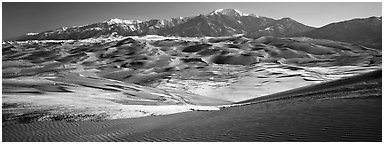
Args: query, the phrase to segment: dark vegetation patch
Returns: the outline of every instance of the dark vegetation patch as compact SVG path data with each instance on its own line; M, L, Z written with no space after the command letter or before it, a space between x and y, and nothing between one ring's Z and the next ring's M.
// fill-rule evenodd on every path
M33 112L20 115L19 115L12 113L2 113L2 122L11 121L15 121L19 123L28 123L35 122L40 118L48 114L47 112L43 111L39 112Z
M106 119L108 115L106 113L92 114L64 114L66 113L60 114L54 114L49 112L49 110L38 110L40 111L35 111L19 115L20 114L10 113L2 113L3 118L2 119L3 122L10 121L15 121L18 123L30 123L40 121L63 121L72 122L88 120L93 121L102 121Z
M109 116L105 113L100 113L98 114L52 114L44 117L44 119L40 119L40 121L51 121L49 120L58 121L63 121L72 122L88 120L97 122L99 121L103 121Z
M2 103L2 107L3 109L8 108L16 108L24 105L17 103Z

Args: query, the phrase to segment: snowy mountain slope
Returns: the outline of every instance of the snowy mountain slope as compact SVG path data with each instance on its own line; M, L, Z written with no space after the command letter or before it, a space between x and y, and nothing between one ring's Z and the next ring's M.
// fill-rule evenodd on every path
M288 18L286 19L277 20L265 17L257 16L253 14L245 14L235 9L218 9L206 15L202 15L189 17L181 17L162 20L154 19L146 21L132 20L125 20L114 18L107 21L87 25L83 26L65 27L54 30L47 31L36 34L36 33L31 34L31 33L18 37L12 40L40 40L49 39L53 40L66 39L85 39L93 37L99 37L105 35L110 35L114 33L118 35L125 36L153 35L153 34L165 36L228 36L236 34L245 34L253 37L266 36L284 36L307 31L312 30L313 28L300 23Z

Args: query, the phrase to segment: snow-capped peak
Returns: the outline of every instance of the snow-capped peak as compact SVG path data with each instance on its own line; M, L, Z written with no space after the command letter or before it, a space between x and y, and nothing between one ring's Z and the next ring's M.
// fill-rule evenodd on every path
M107 21L104 21L110 25L115 24L127 24L127 25L140 23L143 21L135 20L124 20L116 18L113 18Z
M210 15L221 13L221 11L225 10L223 9L218 9L210 13Z
M223 15L234 16L248 16L248 14L245 14L235 9L218 9L214 11L209 14L210 15L215 15L219 14L219 13Z

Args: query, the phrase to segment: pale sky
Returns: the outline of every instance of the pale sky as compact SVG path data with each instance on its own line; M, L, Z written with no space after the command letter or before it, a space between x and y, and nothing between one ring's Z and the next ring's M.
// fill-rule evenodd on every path
M110 3L106 2L70 3L50 3L36 2L32 3L20 2L16 3L2 2L2 21L3 39L19 36L31 32L40 32L55 29L66 26L71 26L82 25L105 21L112 18L145 20L154 19L164 19L183 16L195 16L201 14L206 14L217 9L224 8L229 8L236 9L244 13L252 14L278 19L285 17L289 17L308 26L320 27L333 22L337 22L357 18L363 18L373 16L382 16L381 2L326 2L322 3L306 2L198 2L194 3L188 2L147 2L143 3L135 2L119 2Z

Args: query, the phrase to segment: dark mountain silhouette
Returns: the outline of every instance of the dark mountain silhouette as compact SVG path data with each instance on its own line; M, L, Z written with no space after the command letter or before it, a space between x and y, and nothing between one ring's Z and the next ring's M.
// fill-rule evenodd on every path
M332 40L357 44L377 49L381 49L382 45L382 17L370 17L368 18L361 18L344 21L336 23L332 23L322 27L314 29L313 30L297 34L294 36L302 36L320 39L328 39Z

